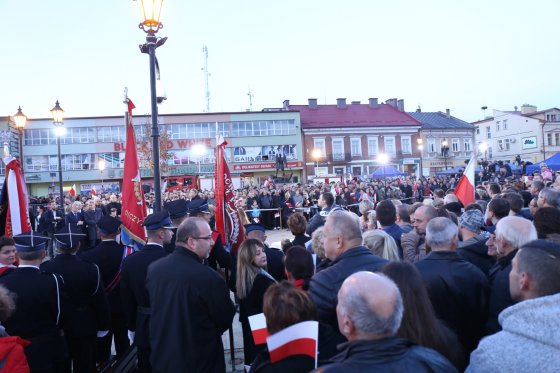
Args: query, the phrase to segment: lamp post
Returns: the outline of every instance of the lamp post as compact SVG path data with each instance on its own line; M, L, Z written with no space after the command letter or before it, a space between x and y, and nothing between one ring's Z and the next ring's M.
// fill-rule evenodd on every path
M423 176L422 161L423 143L423 139L420 137L417 138L417 143L420 156L419 171L418 176L419 174L419 178L422 178Z
M159 129L157 121L158 113L156 87L156 57L155 52L156 48L164 44L168 37L159 38L155 35L163 26L159 20L161 13L162 4L163 0L137 0L142 17L139 27L146 33L146 43L140 46L141 52L149 55L150 82L151 102L151 115L152 125L151 130L153 159L154 163L154 180L155 202L153 208L154 212L160 212L162 206L161 202L160 169L159 140Z
M204 144L198 143L193 146L193 149L192 149L197 157L198 161L198 173L200 176L201 172L201 160L203 156L207 153L207 148Z
M100 171L101 175L101 182L102 180L101 187L103 191L103 181L104 183L103 173L106 167L106 162L104 159L100 159L98 163L98 167Z
M54 129L57 141L58 159L59 188L60 196L60 206L64 206L63 184L62 173L62 165L61 152L60 137L64 135L65 129L63 126L63 120L64 110L60 107L58 99L53 109L50 110L53 118Z
M441 144L441 151L442 155L444 158L444 162L445 170L447 170L447 160L449 149L448 142L447 140L443 140Z
M488 144L485 142L483 142L478 145L479 152L484 154L484 163L483 168L486 169L487 163L487 156Z
M316 177L318 176L318 172L319 160L322 154L321 149L314 149L312 153L313 158L316 160L315 176Z
M23 148L23 143L24 129L27 121L27 117L22 113L21 107L18 107L18 111L17 112L14 116L14 120L17 130L18 128L19 134L19 153L22 171L23 172L24 171Z
M381 164L382 165L387 165L389 161L389 157L388 154L384 153L379 153L377 157L377 162Z

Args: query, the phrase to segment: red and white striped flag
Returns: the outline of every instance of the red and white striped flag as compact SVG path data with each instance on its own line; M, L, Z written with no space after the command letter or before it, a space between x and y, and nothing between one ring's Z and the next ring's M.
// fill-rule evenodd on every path
M249 317L249 322L255 345L265 344L267 341L267 337L269 336L266 323L266 319L264 313L260 313Z
M95 185L92 185L91 190L91 196L95 196L97 195L95 187Z
M28 212L28 197L26 185L24 180L19 161L12 156L7 155L3 160L6 165L6 174L4 186L4 192L8 194L2 196L8 200L7 210L5 230L4 235L8 237L31 231L31 227Z
M469 162L455 189L454 193L462 203L465 208L471 203L475 202L475 170L476 158L474 155Z
M304 321L284 329L277 333L272 335L267 338L267 345L271 362L274 363L290 356L297 355L307 355L315 360L315 369L317 366L318 332L318 321Z

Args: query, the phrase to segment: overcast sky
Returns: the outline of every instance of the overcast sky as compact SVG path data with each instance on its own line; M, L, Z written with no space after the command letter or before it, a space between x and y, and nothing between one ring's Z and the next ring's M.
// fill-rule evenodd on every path
M308 98L317 98L320 104L334 104L339 97L366 102L369 97L378 97L381 102L393 97L404 99L406 111L413 111L420 105L423 111L451 110L452 114L466 121L482 119L482 106L505 111L529 102L541 109L559 106L560 58L558 23L560 0L468 0L384 0L278 0L164 0L162 20L164 27L157 35L169 37L166 44L156 50L168 99L159 108L161 114L203 112L206 107L203 45L208 47L210 111L243 111L249 108L248 91L252 92L253 110L280 106L286 98L293 104L306 104ZM1 60L0 116L14 115L19 105L30 118L46 118L58 98L68 117L121 115L124 110L122 101L124 86L137 107L136 114L150 113L148 56L139 52L138 45L145 42L145 33L138 28L139 18L136 3L131 0L104 0L88 1L0 0L0 12L4 20L3 54Z

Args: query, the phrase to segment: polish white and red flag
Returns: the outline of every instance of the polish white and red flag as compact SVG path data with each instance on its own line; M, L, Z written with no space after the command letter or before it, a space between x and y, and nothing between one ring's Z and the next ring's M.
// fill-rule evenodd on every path
M471 203L475 202L475 173L476 157L473 156L469 162L460 179L456 187L454 192L465 208Z
M264 313L260 313L249 317L249 322L255 345L265 344L267 341L267 337L269 336L266 323L266 319Z
M95 185L92 185L91 190L91 195L92 197L97 195L96 188L95 190Z
M317 366L318 337L318 321L304 321L284 329L279 332L272 335L267 338L267 345L271 362L274 363L290 356L299 355L305 355L315 359L315 369Z
M6 166L5 172L6 176L2 192L2 203L7 202L6 212L5 231L3 232L6 237L11 237L22 233L31 231L31 227L28 212L28 197L26 184L24 179L19 161L11 155L7 155L2 159Z

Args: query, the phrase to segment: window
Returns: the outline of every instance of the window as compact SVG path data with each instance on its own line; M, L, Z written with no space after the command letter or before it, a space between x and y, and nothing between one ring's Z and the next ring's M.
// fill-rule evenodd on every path
M510 149L510 139L508 138L507 137L504 141L504 147L506 151L509 151Z
M508 129L507 126L507 119L504 119L502 122L502 126L503 130L507 130Z
M296 133L295 122L292 118L289 120L272 120L250 121L231 122L231 136L236 137L259 136L293 135ZM219 129L219 131L226 131L228 123L219 123L224 127ZM215 123L199 123L208 125L215 126ZM214 136L208 136L208 138L212 138ZM193 124L189 124L190 127Z
M98 142L124 142L126 139L126 128L123 126L117 126L113 127L99 127L97 130Z
M459 152L460 150L460 143L458 138L453 138L452 141L452 151L455 152Z
M546 117L547 119L545 120L550 121L554 122L558 120L558 118L557 114L547 114Z
M436 149L435 138L428 138L428 152L436 152Z
M479 135L480 133L480 129L478 126L476 129L476 134Z
M472 149L472 138L464 138L464 150L467 151L471 151Z
M501 139L497 141L498 145L498 149L499 151L503 151L504 149L503 139L502 141Z
M552 146L552 135L553 134L549 133L547 135L547 145Z
M332 152L333 160L336 161L341 161L345 160L344 147L344 138L340 137L333 137L332 140Z
M558 146L560 145L560 133L555 133L555 145Z
M351 154L353 156L360 156L362 155L361 142L361 137L352 137L350 138Z
M368 136L368 155L370 156L377 155L379 151L378 137L376 136Z
M402 153L408 153L408 154L412 153L411 138L410 136L401 136L401 147Z
M395 143L395 137L393 136L385 136L384 139L384 149L385 153L390 154L396 154Z
M320 150L321 154L321 158L327 157L326 156L326 152L325 139L323 138L314 138L313 141L313 145L314 149L313 150L317 149Z
M56 138L53 129L27 129L24 133L24 145L43 145L56 144Z
M101 153L97 155L99 161L100 160L104 160L106 163L106 168L123 168L124 166L124 159L125 153L123 152L113 152L111 153ZM97 167L98 169L98 164Z
M486 128L486 134L488 139L492 138L491 137L491 128L492 127L488 126Z
M500 130L500 121L497 121L496 124L496 132L499 132Z

